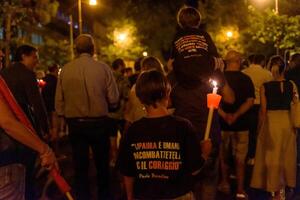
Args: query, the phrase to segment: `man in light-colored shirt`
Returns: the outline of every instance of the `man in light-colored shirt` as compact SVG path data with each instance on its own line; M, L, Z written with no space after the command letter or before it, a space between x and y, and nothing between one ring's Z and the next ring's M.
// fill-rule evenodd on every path
M77 37L75 44L78 57L64 66L58 78L55 102L55 106L57 114L66 118L69 129L69 136L72 147L73 159L75 170L75 186L74 190L78 200L83 199L90 199L88 176L89 156L89 146L92 150L97 171L98 195L98 199L110 199L109 194L109 147L108 116L109 108L117 106L119 99L119 92L112 72L109 66L102 62L97 61L93 59L94 49L94 43L93 39L90 35L84 34Z
M251 108L250 113L250 122L249 139L248 156L249 162L247 163L251 165L255 164L253 159L255 156L256 143L257 137L257 128L258 116L260 104L260 89L263 84L272 80L273 80L273 78L271 72L264 68L263 67L265 64L265 57L264 55L256 54L258 55L253 55L253 59L251 63L250 62L250 66L242 71L244 73L250 77L253 83L255 90L255 97L254 106Z

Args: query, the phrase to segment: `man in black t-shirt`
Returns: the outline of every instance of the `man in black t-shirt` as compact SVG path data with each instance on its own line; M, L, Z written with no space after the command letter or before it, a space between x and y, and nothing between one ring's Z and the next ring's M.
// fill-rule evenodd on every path
M139 99L145 106L147 113L147 117L140 120L131 125L121 142L117 165L124 177L127 195L128 200L137 199L171 199L180 197L193 199L193 195L192 191L193 185L193 181L192 176L198 173L211 151L211 142L208 140L203 142L200 149L199 144L196 139L196 136L192 127L188 121L181 118L169 115L167 108L170 92L170 86L163 74L157 71L149 71L141 74L136 85L136 92Z
M229 144L231 144L234 156L235 156L237 184L237 190L236 199L245 199L247 196L244 190L244 182L245 160L248 149L248 138L250 125L248 119L248 112L254 102L255 97L254 86L250 78L240 71L241 61L241 54L235 51L229 51L226 56L226 66L225 77L228 83L235 93L236 99L234 104L227 104L226 102L222 102L222 106L219 110L222 133L221 156L221 164L222 180L218 189L224 192L229 192L230 187L229 187L227 171L228 167L227 162L227 154L229 151Z

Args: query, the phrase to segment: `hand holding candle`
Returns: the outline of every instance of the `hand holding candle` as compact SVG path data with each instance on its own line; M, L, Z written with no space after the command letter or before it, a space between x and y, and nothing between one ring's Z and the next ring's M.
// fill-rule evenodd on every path
M218 87L217 86L217 82L214 80L212 80L213 88L213 92L209 94L207 94L207 105L209 109L208 120L207 119L207 124L204 137L204 140L207 140L209 137L213 115L214 109L217 109L219 105L221 98L221 96L217 94Z

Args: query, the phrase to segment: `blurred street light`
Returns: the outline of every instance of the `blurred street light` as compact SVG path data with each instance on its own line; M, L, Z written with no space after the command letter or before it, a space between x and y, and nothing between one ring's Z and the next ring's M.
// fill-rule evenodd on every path
M232 38L233 36L233 32L231 31L227 31L226 34L227 38Z
M97 0L89 0L89 5L93 6L97 5Z
M280 0L275 0L275 13L278 14L279 14L279 2L278 1ZM256 0L257 3L262 3L266 2L266 0Z
M120 33L117 35L117 39L119 43L125 43L127 39L127 33Z
M78 14L79 30L79 34L82 34L82 0L78 0ZM97 0L89 0L89 5L93 6L97 5Z
M142 53L144 57L147 57L148 56L148 52L146 51L145 51Z

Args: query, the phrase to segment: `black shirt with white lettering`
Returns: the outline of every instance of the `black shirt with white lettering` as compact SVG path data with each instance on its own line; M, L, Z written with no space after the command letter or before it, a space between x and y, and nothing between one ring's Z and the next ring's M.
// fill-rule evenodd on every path
M170 58L174 60L173 65L173 69L175 73L175 77L179 84L186 85L192 85L199 84L200 80L207 77L211 76L214 70L222 67L217 63L221 62L219 58L216 47L211 38L209 34L205 31L201 29L191 28L185 29L180 29L176 34L172 44L171 52L171 56Z
M204 162L201 156L201 151L191 124L185 119L173 116L165 116L157 118L144 118L132 124L127 133L122 140L120 147L117 166L123 175L135 178L134 185L134 197L138 199L166 199L179 197L192 190L193 183L192 178L192 173L200 169Z
M185 58L206 56L210 55L211 56L218 57L217 49L210 36L207 32L201 29L192 28L188 28L186 29L181 29L176 33L175 38L172 45L173 45L171 51L171 58L175 59L180 56L181 57Z

